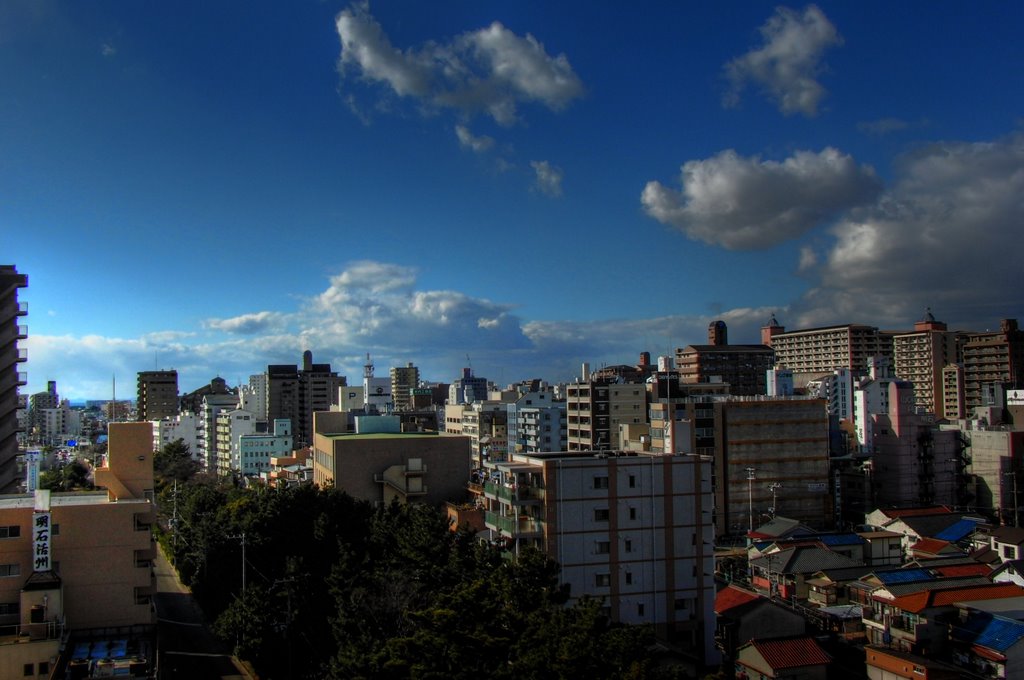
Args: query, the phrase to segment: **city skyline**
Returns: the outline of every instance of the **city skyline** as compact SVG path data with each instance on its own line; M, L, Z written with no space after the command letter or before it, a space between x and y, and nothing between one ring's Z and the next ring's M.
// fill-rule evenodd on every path
M1024 14L1019 5L987 3L975 9L920 3L863 3L594 6L460 3L438 8L415 3L182 3L171 7L14 1L0 7L0 66L8 77L0 108L0 260L27 274L28 394L56 379L60 393L75 400L109 396L112 376L132 395L137 371L176 368L183 393L221 376L233 385L273 363L300 363L304 349L354 382L369 351L380 373L413 361L425 380L452 381L465 365L499 384L535 376L561 382L579 375L580 364L634 363L641 350L656 356L705 341L709 320L724 319L733 343L753 342L772 312L788 330L852 322L908 331L928 307L952 329L995 330L1003 317L1024 317L1015 264L1024 252L1023 47L1015 34Z

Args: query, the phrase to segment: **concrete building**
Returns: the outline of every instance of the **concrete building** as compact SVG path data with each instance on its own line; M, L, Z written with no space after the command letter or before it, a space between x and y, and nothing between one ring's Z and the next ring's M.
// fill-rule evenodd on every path
M255 415L258 421L267 422L267 373L250 375L248 384L239 387L239 407L249 411Z
M1000 384L1012 387L1024 387L1024 331L1019 330L1017 319L1002 319L999 332L970 333L963 347L964 380L965 398L968 411L984 404L983 389L984 384Z
M486 503L485 524L512 553L526 546L537 546L561 565L560 579L570 585L571 598L586 596L603 598L612 621L634 624L652 624L661 635L690 650L712 665L719 659L714 644L714 575L711 476L711 462L707 457L638 454L618 452L511 454L507 461L492 462L482 491Z
M37 439L38 444L53 446L62 446L68 441L77 440L82 432L82 424L81 411L72 409L67 399L63 401L55 408L41 410L39 421L39 431Z
M867 375L869 358L876 356L892 357L892 345L893 333L880 331L876 327L852 324L808 329L787 332L775 322L774 326L765 327L770 331L764 334L775 354L775 364L792 370L797 387L803 387L808 380L830 373L837 368L847 368L856 376Z
M373 502L389 503L393 499L420 502L440 506L446 501L464 498L471 465L471 455L468 438L423 432L402 433L399 416L357 416L355 432L331 432L319 425L319 412L313 450L313 482L321 487L334 486L357 498Z
M61 650L66 648L69 657L79 640L116 633L127 642L152 638L155 621L151 600L156 585L151 566L156 551L150 525L154 522L151 434L150 423L111 423L106 467L96 468L96 483L107 491L92 492L16 494L0 497L0 591L0 622L17 630L17 644L0 644L0 677L50 678ZM108 647L109 671L127 674L131 662L126 653L115 663ZM152 659L152 645L147 656Z
M471 368L463 368L462 377L449 384L448 404L456 404L469 403L478 400L486 400L488 393L488 382L486 378L474 376Z
M45 391L32 394L29 398L29 416L30 440L35 443L38 443L42 426L43 414L46 410L56 408L59 406L60 401L57 389L56 382L51 380L47 384L47 388Z
M966 417L967 412L963 364L947 364L942 370L943 391L942 396L942 413L936 415L948 420L958 420Z
M178 376L176 370L155 370L139 372L137 378L136 420L143 421L159 420L165 417L171 417L179 414L178 385Z
M509 449L519 452L535 452L564 451L567 447L567 419L565 402L555 402L553 389L542 391L533 391L524 393L511 403L507 404L507 437Z
M225 476L240 471L242 466L241 457L240 441L241 437L254 434L258 425L255 414L243 409L225 410L217 414L215 420L216 471L218 475Z
M1017 512L1024 498L1020 495L1024 490L1024 431L1010 431L1002 429L972 429L959 434L968 446L967 453L970 463L968 470L970 477L971 504L981 511L990 513L1003 524L1021 526Z
M905 381L893 380L888 385L888 397L885 411L868 415L864 426L871 438L865 445L871 456L871 495L874 507L899 508L944 505L952 507L962 504L960 499L962 453L957 432L937 429L932 415L917 413L913 386Z
M766 378L767 396L776 397L792 396L794 393L794 387L793 372L789 369L780 367L769 369L766 373Z
M239 469L244 476L268 476L272 468L272 459L283 460L292 457L293 445L293 439L291 433L291 422L287 419L278 419L273 422L274 428L272 433L264 434L241 434L238 439L239 461ZM290 462L285 465L295 465L295 462Z
M888 413L890 393L889 386L897 380L889 361L882 357L873 357L869 362L869 372L868 377L858 380L854 389L854 407L853 418L858 452L864 455L872 455L876 432L874 428L876 420L871 417Z
M390 372L390 390L395 410L403 410L411 408L413 391L419 387L419 369L411 361L404 367L391 367Z
M218 472L217 447L217 417L222 412L236 410L238 403L238 396L233 394L210 394L203 397L197 414L196 431L196 438L197 448L195 456L206 472L214 473Z
M893 356L895 372L900 378L913 383L918 406L926 412L942 416L944 409L944 383L943 370L947 365L960 363L959 351L960 343L966 334L949 331L945 323L936 320L929 309L923 318L915 324L913 332L898 334L893 337Z
M20 365L27 360L27 350L18 348L18 342L27 338L27 326L19 323L27 313L27 304L18 300L18 289L28 287L28 276L18 273L14 265L0 265L0 493L16 490L19 481L16 460L18 453L18 437L20 429L18 422L19 403L18 398L19 388L27 384L27 374L20 370Z
M224 379L220 377L216 377L211 380L209 384L181 396L179 401L180 405L180 412L188 412L197 413L201 410L203 399L208 396L218 396L229 395L238 396L236 390L229 387Z
M854 378L851 371L846 368L838 368L829 374L808 382L806 386L806 393L811 396L826 400L828 413L842 420L854 421Z
M152 422L153 430L153 451L160 450L163 446L180 439L186 445L193 456L198 460L198 424L199 420L197 415L192 413L182 413L176 416Z
M721 382L728 384L730 393L741 396L765 395L767 391L767 371L774 366L774 351L769 347L761 345L691 345L676 350L675 362L683 383L690 384Z
M295 365L269 365L267 371L267 421L288 417L292 422L293 433L296 443L299 447L311 445L313 436L313 414L319 411L328 411L336 401L338 388L346 384L346 378L331 370L330 364L314 364L311 350L303 353L302 369Z
M567 430L568 451L586 451L616 448L619 426L623 424L636 424L646 422L646 385L642 383L627 383L586 381L571 383L566 388Z

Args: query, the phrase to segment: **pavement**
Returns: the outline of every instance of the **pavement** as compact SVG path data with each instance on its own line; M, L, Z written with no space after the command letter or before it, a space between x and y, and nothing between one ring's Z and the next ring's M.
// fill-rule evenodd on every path
M231 655L231 650L212 633L203 613L187 587L182 583L158 543L154 567L157 584L157 593L154 600L157 613L157 680L255 680L255 676L247 671L241 662Z

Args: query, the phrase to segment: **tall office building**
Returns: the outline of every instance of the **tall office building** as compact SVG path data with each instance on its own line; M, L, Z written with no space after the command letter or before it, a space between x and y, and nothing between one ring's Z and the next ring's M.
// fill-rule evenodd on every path
M767 394L767 371L773 367L775 354L772 348L762 345L730 345L722 343L713 343L708 345L691 345L676 350L676 364L683 383L696 384L719 382L729 384L729 394L744 396L763 395ZM725 338L725 332L723 328L720 333L720 338Z
M139 372L137 380L137 421L152 421L174 416L179 413L178 391L178 376L176 370L156 370Z
M18 323L27 313L26 303L18 303L17 290L28 286L28 275L19 274L14 265L0 265L0 493L9 493L16 490L18 479L16 459L18 451L18 389L27 383L26 375L18 365L27 360L26 351L18 348L18 341L27 338L27 327Z
M983 385L994 383L1024 388L1024 331L1019 330L1017 319L1002 319L999 332L970 333L963 347L964 385L967 410L984 405L983 392Z
M411 407L413 390L419 387L419 369L410 362L404 367L391 367L390 372L392 401L395 410L405 410Z
M290 418L296 449L311 445L313 440L313 412L327 411L337 402L338 388L347 384L346 378L332 371L330 364L314 364L311 350L303 353L302 369L295 365L269 365L267 371L267 420L272 421L283 418Z
M894 335L893 341L893 353L895 372L898 377L913 383L917 406L928 412L939 416L943 416L943 367L960 362L958 354L959 345L958 338L962 338L965 334L949 331L944 323L936 320L929 309L923 318L915 324L913 332Z

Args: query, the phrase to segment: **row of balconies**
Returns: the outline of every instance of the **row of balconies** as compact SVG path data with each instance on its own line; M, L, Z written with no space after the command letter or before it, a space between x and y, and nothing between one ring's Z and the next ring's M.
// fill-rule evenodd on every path
M495 500L499 500L515 504L537 504L545 499L545 491L542 487L530 485L523 485L511 486L485 482L483 488L485 497Z
M505 516L489 511L485 511L485 525L490 528L513 538L542 537L544 530L544 523L540 520L522 515L516 516Z

